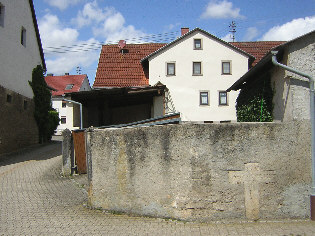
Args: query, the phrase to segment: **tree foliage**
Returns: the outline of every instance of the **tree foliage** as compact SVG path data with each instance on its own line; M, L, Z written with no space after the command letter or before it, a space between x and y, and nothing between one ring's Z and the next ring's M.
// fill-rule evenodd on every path
M272 90L270 77L266 76L255 83L247 86L241 90L239 95L236 101L237 121L240 122L273 122L273 102L272 104L273 96L273 90Z
M34 98L35 108L34 115L36 120L39 131L39 143L45 142L51 140L52 134L53 136L55 130L59 124L59 115L56 110L52 108L51 101L51 93L48 87L44 78L44 71L41 65L39 65L33 69L32 76L32 81L29 81L29 83L32 88L34 95L33 100Z

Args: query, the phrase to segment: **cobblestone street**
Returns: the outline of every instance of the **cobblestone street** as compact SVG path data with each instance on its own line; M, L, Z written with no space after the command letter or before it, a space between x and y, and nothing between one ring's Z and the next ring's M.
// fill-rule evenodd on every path
M34 147L14 155L7 155L5 160L0 161L0 202L1 206L0 215L0 235L315 235L315 223L307 220L303 221L296 221L241 223L193 223L141 217L136 217L121 215L116 215L97 210L92 210L86 207L87 195L86 191L76 178L67 178L61 177L61 143L56 141L47 145Z

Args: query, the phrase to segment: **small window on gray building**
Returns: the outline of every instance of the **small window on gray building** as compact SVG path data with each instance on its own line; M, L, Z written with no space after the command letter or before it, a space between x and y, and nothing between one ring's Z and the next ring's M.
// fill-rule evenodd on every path
M24 102L23 106L24 110L27 110L28 106L28 103L25 99Z
M193 75L202 75L202 73L201 62L193 62Z
M200 39L194 39L194 49L197 50L201 50L202 48L202 40Z
M222 74L226 75L230 75L231 73L231 62L229 61L223 61L222 64Z
M62 116L61 119L61 124L66 124L66 116Z
M74 84L67 84L65 88L65 90L71 90L73 88Z
M26 46L26 29L23 27L22 26L21 33L21 44L24 46Z
M7 103L12 103L12 95L8 94L7 95L7 100L6 98Z
M222 91L220 92L219 93L219 105L228 105L228 99L227 92L223 91Z
M175 75L175 63L167 63L167 75Z
M0 26L4 27L4 19L5 9L4 4L3 6L0 2Z

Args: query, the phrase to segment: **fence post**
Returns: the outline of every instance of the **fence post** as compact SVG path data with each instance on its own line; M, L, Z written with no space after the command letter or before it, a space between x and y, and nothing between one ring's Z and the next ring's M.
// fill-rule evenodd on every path
M62 133L63 137L62 146L62 157L63 161L62 166L62 174L65 176L69 176L72 174L71 161L71 156L73 155L72 151L73 153L72 135L70 130L69 129L65 129Z

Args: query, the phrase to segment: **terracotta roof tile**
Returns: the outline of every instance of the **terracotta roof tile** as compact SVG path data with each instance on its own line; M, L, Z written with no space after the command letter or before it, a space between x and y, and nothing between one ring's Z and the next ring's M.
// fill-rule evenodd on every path
M45 79L47 85L57 90L58 91L52 91L52 96L60 96L66 93L74 92L78 92L80 89L85 78L87 78L87 75L83 74L85 75L73 75L53 76L46 76ZM73 87L70 89L65 90L66 86L70 84L73 84Z
M142 86L149 85L148 74L144 71L140 61L141 59L155 51L164 46L166 44L156 43L150 43L146 44L127 44L123 49L128 51L121 53L120 49L117 44L113 45L103 45L102 48L97 69L96 76L93 87L127 87Z
M286 42L284 41L255 41L253 42L231 42L231 44L252 55L256 58L254 62L253 61L252 66L256 65L272 48L284 43Z

